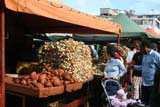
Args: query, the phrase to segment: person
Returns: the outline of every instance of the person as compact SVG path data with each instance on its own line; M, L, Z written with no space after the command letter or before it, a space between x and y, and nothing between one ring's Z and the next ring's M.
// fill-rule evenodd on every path
M131 82L133 87L133 91L132 95L133 99L140 99L141 95L141 86L142 80L141 73L143 72L135 70L132 69L131 72ZM135 53L135 55L133 57L131 64L136 65L142 65L143 53L143 51L141 47L140 52Z
M156 43L152 43L152 49L156 51L158 51L158 47Z
M105 78L109 78L118 79L121 77L127 72L125 67L124 64L119 60L121 59L118 59L114 56L117 54L116 49L114 46L110 45L108 46L107 47L107 52L106 56L108 60L105 67L104 72L104 74Z
M128 52L128 55L126 59L126 60L129 65L132 61L134 54L140 51L140 46L141 42L137 40L135 41L134 42L134 46L133 50Z
M92 57L96 60L100 59L99 58L98 54L94 46L95 45L90 45L90 46L92 53Z
M150 103L151 107L160 107L160 69L157 69L155 73L154 80L153 93L152 92Z
M111 100L111 105L114 107L127 107L127 105L132 104L132 105L136 103L141 102L136 100L131 99L127 99L127 93L125 93L124 89L119 89L117 92L117 93L116 97Z
M141 45L145 52L144 53L142 61L142 65L135 65L133 66L135 70L140 71L142 71L142 101L145 105L149 105L149 101L151 100L151 96L153 88L154 83L154 79L155 71L158 69L156 68L160 68L160 54L152 49L152 45L150 41L146 40L144 41L143 41Z

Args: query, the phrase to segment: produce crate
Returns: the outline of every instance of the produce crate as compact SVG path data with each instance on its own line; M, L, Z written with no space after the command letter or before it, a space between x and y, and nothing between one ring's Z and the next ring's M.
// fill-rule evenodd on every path
M13 82L13 78L9 77L5 77L5 83L6 87L5 90L8 91L9 91L22 94L31 96L35 97L42 98L50 96L54 96L55 95L64 93L64 86L55 87L47 88L43 88L39 89L37 88L33 88L26 86L18 84L16 84Z
M81 89L83 84L81 83L77 83L73 84L69 84L65 86L65 91L68 92L76 91L80 89Z

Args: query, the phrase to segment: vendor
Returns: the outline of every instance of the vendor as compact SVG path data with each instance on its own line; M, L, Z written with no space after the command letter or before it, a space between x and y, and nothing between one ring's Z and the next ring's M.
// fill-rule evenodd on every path
M93 54L91 54L94 59L97 60L98 60L99 57L94 45L90 45L91 53Z
M105 79L106 78L112 78L117 80L121 77L126 73L126 69L124 65L120 59L116 57L118 56L117 55L116 48L114 46L110 45L108 46L107 47L107 52L106 56L108 60L105 67L104 72Z

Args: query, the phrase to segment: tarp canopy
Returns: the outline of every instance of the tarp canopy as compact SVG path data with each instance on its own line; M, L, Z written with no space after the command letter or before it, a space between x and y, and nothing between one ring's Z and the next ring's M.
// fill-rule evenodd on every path
M146 31L138 25L133 21L130 19L129 18L129 17L124 14L120 13L120 14L113 18L113 22L115 22L121 25L122 26L122 30L121 37L134 37L147 36Z
M87 34L85 33L94 34L119 34L121 30L121 26L117 24L107 20L97 17L89 15L68 7L69 6L62 5L61 3L50 1L52 0L5 0L6 14L7 26L14 27L18 22L19 26L23 27L28 30L27 31L31 32L48 33L50 32L55 33L53 32L60 33L74 33Z

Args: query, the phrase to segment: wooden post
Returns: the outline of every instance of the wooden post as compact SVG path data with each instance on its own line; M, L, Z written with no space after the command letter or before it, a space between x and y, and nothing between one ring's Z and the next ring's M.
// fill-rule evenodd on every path
M117 35L118 39L117 40L118 46L120 46L120 33Z
M4 0L1 0L0 3L0 107L5 107L5 83L4 79L5 67L5 61L4 63L5 59L4 57L5 57L4 53L5 55L5 19L4 4Z

